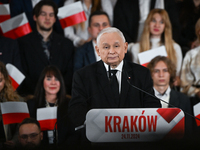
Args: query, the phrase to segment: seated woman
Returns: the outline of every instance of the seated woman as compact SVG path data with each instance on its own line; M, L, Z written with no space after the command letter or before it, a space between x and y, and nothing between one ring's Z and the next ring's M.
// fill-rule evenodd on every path
M0 62L0 102L15 101L22 101L22 99L14 90L12 86L11 80L8 73L6 68L3 62ZM3 125L2 121L2 117L1 112L0 110L0 142L2 145L2 142L6 141L5 144L10 146L14 146L14 144L16 144L18 137L17 132L16 134L17 124L15 124ZM0 148L1 150L1 146Z
M42 72L39 78L36 88L34 96L34 98L27 101L28 106L30 115L30 117L35 118L36 118L37 108L50 107L58 107L58 110L61 103L66 106L66 111L64 111L62 115L66 115L64 114L67 110L68 104L68 100L66 96L65 89L64 81L62 76L60 72L57 67L53 66L47 66ZM53 142L53 131L46 131L48 132L44 132L44 142L47 143L52 144ZM58 112L57 115L58 117Z
M179 45L173 41L172 36L172 29L169 17L167 13L164 9L154 9L152 10L151 10L145 22L144 28L142 33L140 42L132 46L131 50L130 50L132 54L133 62L138 63L139 63L138 57L138 53L139 53L152 49L159 47L163 45L165 46L168 57L175 65L176 63L176 79L174 83L175 86L177 86L181 83L179 79L182 62L182 54L181 49Z

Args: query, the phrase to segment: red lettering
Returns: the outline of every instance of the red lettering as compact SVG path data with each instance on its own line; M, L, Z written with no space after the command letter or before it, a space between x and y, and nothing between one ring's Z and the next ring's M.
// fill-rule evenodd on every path
M111 123L112 117L112 116L109 117L109 121L108 118L108 116L105 116L105 132L108 132L108 127L111 133L112 131Z
M153 116L151 116L151 120L150 120L150 116L147 116L147 119L148 119L148 128L150 133L151 132L151 130L153 128L153 130L155 132L156 131L156 126L157 126L157 116L155 116L155 120ZM151 127L153 127L151 128Z
M122 132L126 131L124 130L126 129L128 133L129 131L128 117L126 116L124 116L123 127L122 128Z
M144 132L146 129L146 120L145 116L140 116L139 119L139 128L140 132ZM143 120L143 121L142 122L142 120Z
M134 116L131 116L131 132L134 132L134 128L136 133L137 131L138 133L138 129L136 123L138 116L135 116L135 119Z
M114 132L116 132L116 128L118 128L118 132L121 132L120 124L121 122L121 118L118 116L114 116L113 120L114 118Z

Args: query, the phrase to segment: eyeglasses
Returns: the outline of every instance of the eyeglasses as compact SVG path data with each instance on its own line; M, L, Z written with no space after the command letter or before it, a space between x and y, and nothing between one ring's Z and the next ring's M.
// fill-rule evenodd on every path
M27 140L29 136L31 138L29 139L35 140L33 139L37 139L35 138L40 134L38 133L33 133L31 134L27 135L29 134L24 134L20 136L21 139L26 140Z

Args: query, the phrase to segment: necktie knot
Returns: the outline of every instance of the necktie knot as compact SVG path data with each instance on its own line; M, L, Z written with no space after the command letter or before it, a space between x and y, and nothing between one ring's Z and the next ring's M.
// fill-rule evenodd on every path
M116 74L118 70L110 70L111 74L112 75L116 75Z

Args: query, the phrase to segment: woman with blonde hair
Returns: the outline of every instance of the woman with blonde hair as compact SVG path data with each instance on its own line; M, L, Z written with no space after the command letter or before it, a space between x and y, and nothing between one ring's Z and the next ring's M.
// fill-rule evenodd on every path
M132 54L133 62L138 63L139 63L138 57L138 53L139 53L152 49L159 47L163 45L165 46L168 57L175 65L176 63L176 79L174 83L175 86L179 85L179 79L182 62L182 54L180 46L176 43L174 41L172 38L172 29L170 20L167 12L163 9L155 9L151 10L145 22L144 28L141 37L140 42L132 46L131 50L130 50Z
M6 68L3 62L0 62L0 104L1 102L14 101L22 101L22 99L14 90L12 86L12 83ZM0 144L5 141L7 142L3 143L10 147L14 146L14 145L17 141L18 137L17 136L17 124L15 124L3 125L2 121L2 117L1 112L0 110Z

